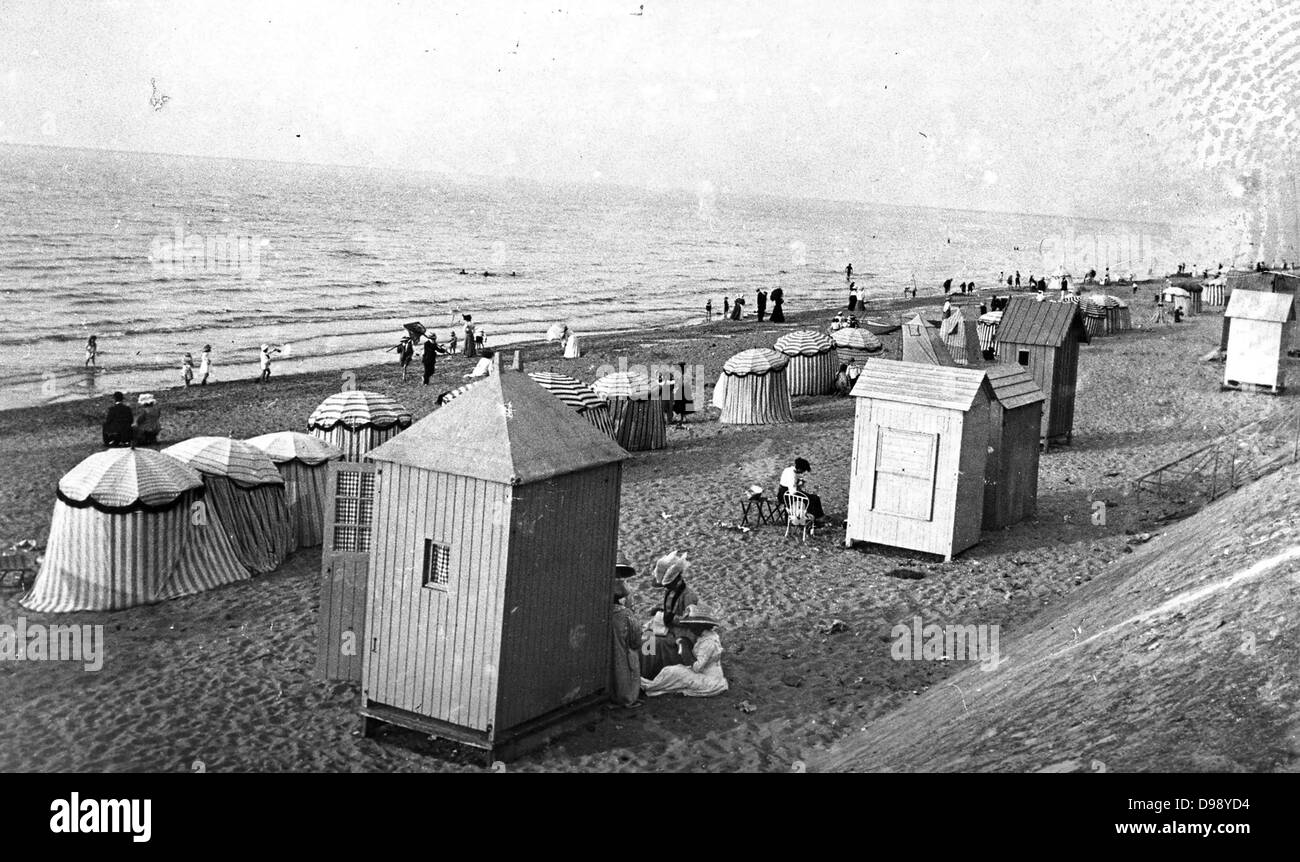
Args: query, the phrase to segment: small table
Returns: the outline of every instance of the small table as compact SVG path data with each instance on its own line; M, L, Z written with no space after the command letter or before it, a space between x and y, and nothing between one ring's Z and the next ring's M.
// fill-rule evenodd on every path
M778 510L776 501L761 497L752 497L742 501L742 515L741 526L749 526L750 513L754 514L755 526L767 524L772 525L778 523L776 519Z

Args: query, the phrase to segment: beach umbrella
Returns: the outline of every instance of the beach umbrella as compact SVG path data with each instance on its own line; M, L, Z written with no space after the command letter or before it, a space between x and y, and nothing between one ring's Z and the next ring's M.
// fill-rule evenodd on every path
M724 363L722 376L724 380L720 421L725 424L774 424L794 421L786 370L790 360L786 355L769 348L754 348L737 353Z
M593 426L613 436L615 430L608 404L589 387L578 380L566 375L550 372L530 372L529 377L546 389L575 411L583 415Z
M427 334L427 329L423 324L417 321L404 324L404 327L415 341Z
M808 330L799 330L787 334L778 339L774 346L776 350L789 358L787 377L791 395L818 395L830 393L834 390L839 361L834 340L824 333Z
M323 523L328 491L328 462L344 457L341 449L319 438L299 432L283 431L252 438L247 442L264 452L275 464L285 483L285 496L299 548L319 546L323 539Z
M555 341L563 338L568 328L566 323L555 323L549 327L546 333L546 341Z
M140 504L147 506L162 506L171 502L184 492L202 486L202 477L193 469L173 457L148 449L111 449L91 455L66 474L58 483L57 491L59 498L73 504L92 502L106 508L125 508Z
M315 465L342 457L343 453L341 449L319 438L299 432L291 431L283 431L262 435L245 441L262 451L276 464L283 464L295 460L308 465Z
M177 443L161 451L190 466L202 474L226 478L238 485L246 488L264 485L283 485L283 480L271 459L260 449L248 443L227 437L201 436Z
M206 509L206 518L194 517L205 496L205 482L198 472L162 452L144 449L113 449L89 456L60 479L44 558L31 591L20 601L25 608L43 613L119 609L187 595L249 578L215 512Z

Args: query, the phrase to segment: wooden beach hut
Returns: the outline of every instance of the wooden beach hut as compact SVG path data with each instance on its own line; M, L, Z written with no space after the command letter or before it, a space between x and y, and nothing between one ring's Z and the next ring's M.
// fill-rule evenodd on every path
M1224 375L1224 385L1233 388L1259 388L1278 394L1284 389L1287 351L1292 339L1296 316L1292 297L1284 293L1269 293L1245 289L1233 291L1225 313L1225 319L1230 321Z
M786 371L789 360L786 355L769 348L756 348L743 351L731 357L724 363L723 374L725 385L720 422L726 424L775 424L793 422L794 418Z
M791 396L812 395L824 395L834 391L839 362L835 341L827 334L810 330L799 330L788 333L777 340L773 348L789 358L786 374Z
M980 366L984 364L974 318L968 318L961 308L954 308L949 316L940 322L939 331L949 354L955 364L962 366Z
M866 328L842 328L830 333L840 360L852 363L857 362L866 362L870 357L880 355L883 351L883 344L875 333Z
M955 364L946 344L940 336L937 328L930 325L917 314L910 320L904 323L902 329L902 361L907 362L934 365L951 366Z
M146 449L111 449L90 455L59 480L46 552L31 590L20 603L29 610L39 612L107 611L147 604L200 592L250 578L249 573L240 563L219 518L206 507L204 482L199 473L166 454Z
M296 546L296 537L285 494L285 482L273 462L259 449L245 442L225 437L195 437L161 450L201 473L207 492L207 505L218 516L242 565L254 574L268 573L276 569Z
M845 543L863 541L941 555L947 560L979 541L984 501L984 488L992 393L984 370L885 360L867 363L851 393L857 400Z
M998 332L997 362L1025 367L1046 397L1042 420L1041 439L1043 443L1072 440L1072 433L1080 344L1090 340L1077 303L1038 301L1027 298L1016 298L1008 305Z
M543 741L608 698L611 582L618 540L623 449L525 375L506 369L493 376L371 453L378 489L370 531L361 713L366 736L382 721L481 748L502 759Z
M291 519L296 548L315 547L322 544L324 514L328 489L328 462L344 457L342 451L328 442L302 432L284 431L251 438L247 442L265 453L274 464L285 482L285 495Z
M629 371L609 373L593 383L591 389L609 406L615 431L614 440L627 451L644 451L664 448L666 444L666 421L663 402L652 398L650 382L646 376L638 372Z
M608 404L587 385L572 377L562 374L550 372L529 372L529 377L558 398L599 430L612 438L616 437L613 417Z
M344 461L362 461L367 452L391 438L412 424L412 414L395 400L383 394L364 390L346 390L334 394L323 401L309 417L308 428L310 433L336 446L344 452Z
M1037 482L1039 469L1041 416L1045 397L1027 370L1017 365L997 364L986 369L993 397L990 403L990 427L983 502L983 529L998 529L1032 517L1036 511Z

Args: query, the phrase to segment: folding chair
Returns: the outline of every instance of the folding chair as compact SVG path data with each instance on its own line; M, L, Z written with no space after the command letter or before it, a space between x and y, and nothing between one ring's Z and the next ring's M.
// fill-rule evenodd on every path
M809 500L808 496L799 492L789 492L786 497L785 506L787 521L785 535L788 538L791 527L798 527L802 530L801 540L806 542L807 535L814 534L815 526L813 519L808 515Z

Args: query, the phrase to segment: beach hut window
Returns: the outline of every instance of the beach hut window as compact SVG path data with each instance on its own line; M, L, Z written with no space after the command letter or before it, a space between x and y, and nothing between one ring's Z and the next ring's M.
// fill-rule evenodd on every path
M426 539L424 543L423 573L422 582L423 586L445 586L449 583L450 573L450 546L436 543L432 540Z
M374 485L374 475L366 473L340 472L337 477L337 494L335 502L335 521L333 550L337 552L367 552L370 548L370 524L373 507Z
M876 471L872 509L886 514L926 521L932 520L938 435L881 427L878 432Z
M1028 366L1030 362L1030 354L1028 350L1020 349L1022 350L1018 350L1017 357L1018 364L1022 366Z

